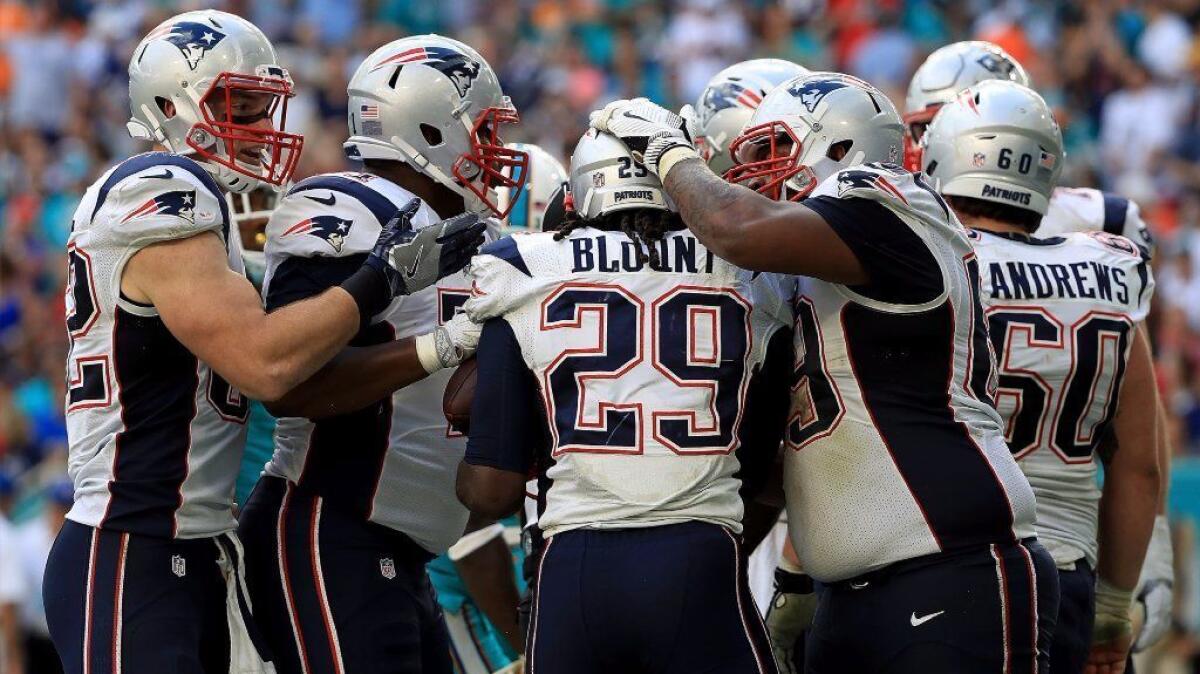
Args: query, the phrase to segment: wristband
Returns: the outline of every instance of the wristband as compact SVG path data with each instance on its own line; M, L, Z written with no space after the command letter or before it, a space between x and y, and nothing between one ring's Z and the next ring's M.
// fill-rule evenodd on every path
M1120 616L1128 620L1128 612L1133 599L1133 591L1120 589L1102 578L1098 578L1095 590L1095 611L1096 615Z
M496 522L491 525L464 535L448 549L447 556L453 561L458 561L468 556L481 548L492 540L503 535L504 529L502 523Z
M660 180L665 183L666 178L672 168L680 162L692 158L699 159L699 154L692 148L685 145L676 145L663 152L658 161L658 168L657 172Z
M438 328L431 332L417 336L414 340L414 344L417 356L421 365L427 374L431 374L444 368L437 346L437 336Z
M392 300L391 289L385 274L369 264L365 262L361 267L340 284L341 288L347 292L355 302L359 311L361 323L365 325L374 316L386 309Z

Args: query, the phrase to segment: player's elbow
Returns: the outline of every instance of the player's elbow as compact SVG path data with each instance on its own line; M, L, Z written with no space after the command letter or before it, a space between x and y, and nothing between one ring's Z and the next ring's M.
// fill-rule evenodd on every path
M295 385L290 372L282 364L269 362L260 365L256 376L249 378L241 387L245 394L270 406L282 400Z
M518 511L524 497L524 480L522 476L490 467L475 466L462 462L459 466L456 483L456 494L461 503L469 510L476 515L493 520L499 520Z

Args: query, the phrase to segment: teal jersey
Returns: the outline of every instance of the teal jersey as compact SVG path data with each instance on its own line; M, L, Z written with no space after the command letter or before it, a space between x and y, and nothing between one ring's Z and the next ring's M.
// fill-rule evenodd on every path
M245 504L260 476L266 463L270 460L273 453L273 437L276 420L265 408L261 402L252 400L250 410L245 450L238 475L236 487L236 499L238 504Z

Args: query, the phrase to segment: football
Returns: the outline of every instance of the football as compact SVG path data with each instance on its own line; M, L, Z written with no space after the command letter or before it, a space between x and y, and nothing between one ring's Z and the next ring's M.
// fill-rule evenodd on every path
M476 359L472 357L462 362L452 375L448 382L443 395L443 412L451 427L455 430L464 434L469 432L470 413L476 387L477 368Z

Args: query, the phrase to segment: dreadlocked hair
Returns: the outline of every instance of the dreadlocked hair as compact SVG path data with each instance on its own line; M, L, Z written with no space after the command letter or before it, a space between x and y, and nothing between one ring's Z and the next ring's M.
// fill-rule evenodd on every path
M680 230L684 228L682 221L677 213L659 209L639 208L607 213L592 219L583 218L573 210L568 210L565 214L562 224L554 233L554 240L559 241L567 237L575 230L588 227L606 231L619 231L624 233L636 244L635 248L638 265L644 264L648 262L651 268L662 268L659 243L663 241L667 232Z

